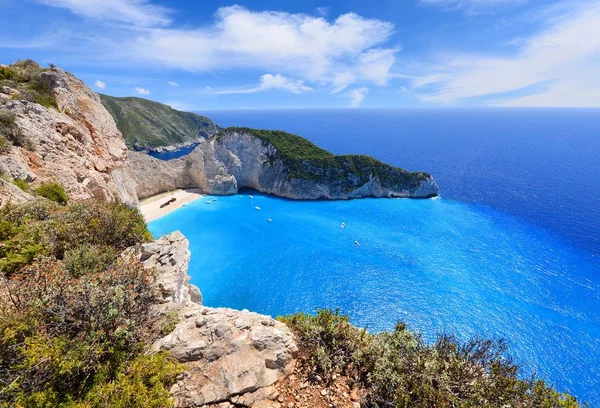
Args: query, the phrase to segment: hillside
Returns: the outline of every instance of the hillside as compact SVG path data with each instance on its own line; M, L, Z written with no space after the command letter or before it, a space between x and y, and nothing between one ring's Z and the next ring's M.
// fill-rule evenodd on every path
M201 138L206 138L217 132L218 128L209 118L192 113L179 111L160 103L136 97L127 97L121 98L100 94L101 101L113 117L119 130L123 133L127 146L131 149L143 150L182 144L189 144Z

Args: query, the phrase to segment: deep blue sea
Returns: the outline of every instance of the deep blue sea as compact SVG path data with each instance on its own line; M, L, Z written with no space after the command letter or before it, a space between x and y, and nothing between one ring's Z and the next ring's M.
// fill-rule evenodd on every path
M246 192L207 204L204 198L149 224L156 236L179 229L190 239L192 255L190 270L192 281L202 289L205 305L245 308L274 316L321 307L337 307L351 316L352 322L373 331L389 329L400 319L432 341L439 332L454 332L464 339L476 334L508 339L512 353L524 367L523 375L534 372L562 390L570 392L594 406L600 406L600 160L600 110L537 109L419 110L388 110L266 111L204 112L221 126L245 126L286 130L301 135L335 153L365 153L406 169L432 172L440 187L442 199L420 200L369 199L334 202L298 202Z

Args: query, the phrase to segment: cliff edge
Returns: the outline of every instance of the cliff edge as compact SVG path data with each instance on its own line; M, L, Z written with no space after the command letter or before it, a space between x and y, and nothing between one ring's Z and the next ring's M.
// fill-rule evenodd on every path
M197 187L209 194L224 195L237 193L240 188L251 188L262 192L292 199L346 199L366 197L397 197L426 198L438 196L438 186L431 175L421 172L411 172L385 164L369 156L351 155L336 156L322 149L305 139L285 132L242 128L227 128L202 143L186 156L165 162L141 153L131 153L127 171L135 182L137 195L142 198L177 188Z
M99 198L110 201L118 200L131 205L136 205L138 201L132 184L123 171L128 152L121 133L117 128L112 117L102 104L98 95L89 89L83 82L61 69L54 67L43 69L33 61L21 61L9 66L0 66L0 113L1 131L0 174L7 180L22 180L35 188L42 183L56 181L62 185L71 199ZM2 183L1 205L8 200L19 202L27 199L27 195L17 191L17 187L10 183Z

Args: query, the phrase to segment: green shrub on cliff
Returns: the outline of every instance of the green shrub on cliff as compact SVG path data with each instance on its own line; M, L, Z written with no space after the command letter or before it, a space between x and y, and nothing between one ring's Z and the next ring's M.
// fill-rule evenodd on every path
M343 374L352 380L366 395L363 405L369 407L427 408L432 407L519 407L576 408L581 406L573 397L558 392L539 379L522 379L519 375L519 368L508 355L505 342L476 338L464 343L452 336L442 335L431 345L426 344L420 336L410 332L404 324L399 323L392 332L372 334L351 325L347 316L328 310L318 310L315 316L302 313L279 318L297 333L302 348L308 351L304 366L312 367L308 378L313 381L317 375L327 382L331 381L333 374Z
M121 204L92 201L62 206L50 201L42 200L21 205L8 205L0 210L0 384L0 407L122 407L133 408L170 406L169 390L182 368L163 354L145 356L146 344L154 340L167 322L153 316L149 310L156 300L153 287L154 272L145 268L137 259L119 256L125 248L148 239L149 234L139 212Z
M17 98L40 104L45 107L58 109L55 95L51 83L42 75L46 70L31 60L21 60L7 67L0 67L0 86L6 86L15 89L19 92Z
M17 206L9 204L0 210L0 274L10 275L32 262L38 257L48 256L61 260L66 257L71 269L79 265L87 271L97 264L106 266L110 263L99 252L121 251L128 247L151 239L143 218L139 211L121 204L96 201L82 201L64 207L50 201L40 200Z
M6 110L0 110L0 151L7 151L10 146L10 144L23 147L27 146L27 138L25 137L16 123L14 114Z
M42 183L35 191L38 195L60 204L66 204L68 201L68 197L63 187L58 183L56 182Z

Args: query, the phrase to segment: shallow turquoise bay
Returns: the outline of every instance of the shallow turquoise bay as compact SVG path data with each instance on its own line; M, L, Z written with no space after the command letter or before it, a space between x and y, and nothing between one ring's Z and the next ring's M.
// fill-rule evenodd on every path
M247 309L275 316L322 307L337 308L350 315L353 323L373 331L391 329L397 320L403 320L431 341L440 332L454 332L464 339L476 334L505 338L510 342L512 354L525 368L524 375L533 372L595 406L600 403L600 265L598 260L579 250L568 246L538 227L490 208L444 199L418 200L394 199L368 199L332 202L324 201L305 202L293 201L253 193L253 200L246 194L218 198L215 203L205 204L211 197L200 199L150 224L150 230L156 237L179 229L190 239L192 254L190 270L192 282L200 287L206 305Z

